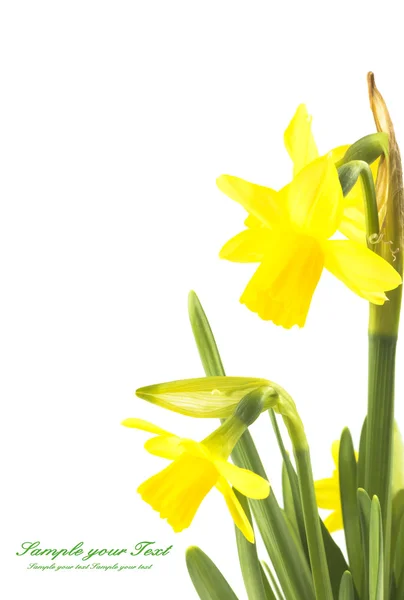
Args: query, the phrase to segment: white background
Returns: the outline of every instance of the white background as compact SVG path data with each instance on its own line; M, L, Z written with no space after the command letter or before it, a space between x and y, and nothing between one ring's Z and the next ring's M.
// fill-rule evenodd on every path
M299 103L305 101L314 117L314 130L321 153L375 131L367 100L366 73L372 69L391 110L399 140L404 141L404 91L402 73L402 25L397 2L325 2L145 1L7 1L0 4L0 109L1 131L0 295L2 494L1 588L8 584L7 599L131 598L197 598L185 569L184 551L191 543L201 546L220 567L241 599L245 599L237 561L232 522L218 493L213 492L205 500L190 529L177 536L136 494L137 485L162 467L164 462L143 452L146 434L121 428L120 421L128 416L144 417L186 436L202 439L218 423L192 420L157 409L134 397L135 388L157 382L203 375L187 319L187 293L195 288L209 316L229 374L269 377L284 386L294 397L306 425L316 478L327 476L333 471L329 447L347 424L357 439L366 407L366 348L367 304L325 273L315 294L305 329L286 331L260 320L237 301L255 266L221 262L216 255L225 241L241 229L245 212L216 189L215 178L226 172L278 189L289 179L292 167L283 146L283 131ZM21 542L40 540L43 547L70 547L83 540L88 548L128 548L144 538L174 547L170 555L155 562L150 572L28 572L28 557L15 557ZM275 490L280 497L280 459L266 415L251 427ZM397 417L404 427L403 376L398 366Z

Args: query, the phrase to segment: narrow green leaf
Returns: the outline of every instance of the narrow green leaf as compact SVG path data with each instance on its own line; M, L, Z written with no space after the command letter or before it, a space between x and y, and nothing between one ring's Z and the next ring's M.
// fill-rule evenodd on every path
M350 432L348 428L344 428L341 438L339 454L339 471L341 502L343 517L345 536L350 567L354 583L357 590L360 593L362 585L363 571L363 555L361 534L358 505L357 500L357 466L354 448Z
M190 291L188 299L188 309L191 325L194 335L201 360L206 376L218 376L225 375L224 369L218 349L209 323L198 297L194 291Z
M300 545L294 538L280 508L273 489L265 500L248 500L256 523L284 593L288 599L299 600L309 599L314 600L314 593L310 570L302 549ZM247 431L238 443L232 454L232 459L237 466L251 470L265 478L267 478L259 456L249 432Z
M305 541L306 557L308 550L303 517L302 512L301 501L298 478L282 439L274 411L270 410L270 415L281 453L284 460L284 466L282 472L283 492L285 511L296 532L300 531L300 535ZM320 520L321 529L328 566L332 589L334 597L337 598L341 579L348 566L341 550L332 537L322 520ZM297 527L297 518L293 521L293 516L296 506L300 507L300 519L303 520L298 531ZM292 487L290 482L293 482L294 493L292 498Z
M396 534L399 528L402 517L404 514L404 445L402 437L396 422L394 424L393 451L393 461L392 484L392 525L391 548L391 553L392 561L394 560L397 538ZM402 552L404 554L404 548Z
M262 600L265 596L265 591L264 582L261 575L261 566L258 557L255 543L250 543L239 529L235 526L236 539L240 564L245 587L249 600ZM247 499L239 492L233 488L233 490L243 509L250 523L252 523L251 515Z
M364 571L362 593L364 598L368 598L369 594L369 545L370 525L371 501L365 489L359 488L357 492L357 496L359 513L359 517L361 529L361 534L364 562Z
M359 448L359 453L357 469L357 488L364 488L365 483L366 455L366 445L367 419L365 417L361 432Z
M369 600L384 600L384 567L382 519L380 504L378 497L374 496L371 503L370 526L369 551Z
M302 505L298 479L289 455L285 447L280 431L274 411L270 408L269 414L278 444L283 460L283 464L285 468L289 486L292 503L289 502L289 507L287 508L285 502L285 510L294 526L295 524L300 538L300 540L307 559L309 562L309 555L305 527ZM286 488L287 482L285 481L284 491L287 495L288 490Z
M272 572L272 571L269 566L265 561L261 561L261 563L274 591L275 591L275 595L277 600L284 600L284 597Z
M295 507L292 492L291 485L285 464L283 461L282 468L282 494L283 500L284 510L297 536L299 536L298 529Z
M345 571L341 580L338 599L341 600L355 600L355 592L354 588L353 581L350 571Z
M348 569L348 566L341 550L322 521L320 520L324 545L328 563L329 571L334 598L337 598L340 582L344 572Z
M303 552L294 539L284 518L272 488L269 497L263 500L253 500L249 501L250 506L262 538L285 596L289 600L314 600L314 589L310 569ZM205 313L195 293L191 292L189 302L190 321L197 346L207 376L220 376L225 374L216 343ZM261 461L249 431L246 431L236 446L232 454L232 459L237 466L251 470L265 478L267 477Z
M262 565L262 563L260 563L260 569L261 577L263 582L265 593L266 594L262 597L266 600L279 600L279 597L276 596L266 575L264 569Z
M222 574L213 562L199 547L191 546L186 550L186 562L189 574L195 588L201 600L239 600Z
M395 580L399 588L401 584L404 588L404 510L400 521L398 524L397 530L393 532L394 536L396 540L394 558L394 572ZM402 597L404 598L404 593Z

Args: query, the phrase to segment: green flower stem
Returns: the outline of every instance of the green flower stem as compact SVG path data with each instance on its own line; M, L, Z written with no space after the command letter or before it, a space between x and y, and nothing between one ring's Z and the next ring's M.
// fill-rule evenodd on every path
M368 238L367 242L369 247L372 247L379 234L379 223L377 201L372 172L367 162L360 160L353 160L339 167L338 172L344 196L348 194L357 181L360 176L361 182L366 200L364 206L366 230Z
M376 495L380 500L384 538L385 564L386 573L389 573L391 534L391 510L392 498L391 494L394 412L394 395L395 361L397 336L389 336L369 332L369 377L368 400L367 434L365 488L370 497ZM371 306L371 321L374 311L381 307Z
M294 403L290 396L282 388L274 387L280 397L278 405L273 409L282 415L292 442L300 487L304 520L313 579L317 600L333 600L333 595L320 521L316 500L309 448L303 425Z

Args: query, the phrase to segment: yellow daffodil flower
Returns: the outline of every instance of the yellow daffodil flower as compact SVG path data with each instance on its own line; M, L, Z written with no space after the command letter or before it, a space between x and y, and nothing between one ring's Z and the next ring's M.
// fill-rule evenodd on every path
M236 410L219 428L201 442L179 437L149 422L134 418L126 419L122 424L128 427L142 430L156 435L146 442L145 448L149 453L173 461L170 465L140 485L138 491L144 501L160 514L161 518L166 519L175 532L180 532L190 525L201 503L210 490L215 487L223 496L235 524L241 531L249 542L253 543L254 535L252 527L231 486L235 488L248 497L256 499L266 498L270 491L269 483L258 475L248 470L240 468L227 461L237 442L250 424L241 418L242 413Z
M244 207L255 221L246 229L227 242L220 252L220 257L235 262L261 262L239 301L263 318L289 329L292 325L304 326L313 294L324 267L332 273L359 296L375 304L383 304L387 299L385 292L401 285L401 277L390 264L358 241L328 239L337 231L343 215L344 201L336 167L330 155L314 160L300 170L291 182L279 192L227 175L221 176L217 182L221 190Z
M332 511L330 515L323 521L330 533L343 529L343 519L340 495L339 472L339 457L340 441L338 440L332 443L332 455L335 466L332 477L316 481L314 484L315 488L316 499L318 507L324 509ZM355 452L356 460L358 460L358 454Z

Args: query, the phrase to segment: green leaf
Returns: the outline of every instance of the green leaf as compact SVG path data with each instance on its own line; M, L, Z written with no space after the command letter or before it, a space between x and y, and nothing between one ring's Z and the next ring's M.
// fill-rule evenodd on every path
M296 536L299 536L298 529L297 521L294 502L290 482L284 461L282 467L282 494L283 500L284 510L295 532Z
M357 475L358 473L357 482L357 488L364 488L365 483L366 455L366 445L367 419L365 417L361 432L359 448L359 453L357 469Z
M276 596L267 577L263 568L262 564L260 562L260 567L261 577L263 582L264 588L264 595L262 598L266 600L278 600L279 597Z
M359 517L361 529L361 534L364 562L364 573L362 593L364 598L368 598L369 592L369 545L370 525L371 501L365 489L359 488L357 492L357 496L359 513Z
M355 600L355 592L354 588L353 581L350 571L345 571L341 580L338 599L341 600Z
M380 504L378 497L374 495L371 503L370 526L369 551L369 600L384 600L384 564L382 518Z
M309 562L309 555L305 527L303 512L298 479L289 455L286 450L280 431L274 411L271 408L268 412L273 426L274 431L283 460L284 468L282 472L283 490L284 503L285 511L293 525L295 525L300 538L301 543L307 559ZM286 479L285 481L284 470L286 471ZM290 489L289 497L285 498L288 494Z
M341 550L322 521L320 521L324 544L329 570L329 572L334 598L338 598L338 593L340 582L344 572L348 569L348 566Z
M265 584L261 572L262 567L258 558L257 551L255 543L250 543L239 529L235 526L236 539L240 564L245 587L249 600L261 600L266 597ZM235 494L247 516L248 520L252 523L251 515L247 499L239 492L233 488Z
M195 588L201 600L239 600L222 574L210 558L198 547L192 546L186 550L186 562L189 574Z
M267 577L267 581L271 582L272 589L276 591L275 592L274 594L275 600L284 600L284 597L272 572L269 566L265 561L261 561L261 566L262 564L264 574L266 573Z
M206 376L216 376L225 375L224 369L218 349L209 323L198 297L194 291L190 291L188 299L188 309L191 325L201 360Z
M314 589L310 569L303 552L294 539L285 520L272 489L267 499L261 500L251 500L249 503L257 525L283 591L288 600L314 600ZM218 376L225 375L224 370L213 334L203 309L195 293L191 291L189 303L190 320L198 350L207 376ZM237 466L251 470L267 479L265 471L249 431L246 431L234 449L232 455L232 459Z
M397 596L398 598L403 597L404 599L404 510L396 531L394 531L396 540L394 558L394 575L398 588L402 588L403 592L402 596Z
M357 495L357 466L354 448L351 436L349 429L345 428L341 437L339 453L339 473L341 502L343 517L345 536L350 567L355 586L359 593L362 587L363 567L363 554Z
M299 511L301 515L300 519L303 519L299 486L298 478L288 453L285 448L276 419L274 412L269 410L270 416L281 453L284 460L282 472L283 495L285 511L298 536L297 519L295 511L295 506L300 507ZM332 589L334 597L337 598L341 579L348 566L341 550L332 537L322 520L320 520L321 529L328 566ZM306 550L307 545L304 522L300 525L300 537L304 536ZM294 492L292 496L292 490L291 481L293 485Z
M404 513L404 444L396 421L394 424L393 451L392 493L392 525L391 548L391 554L392 560L394 560L397 541L397 536L396 534L399 529ZM401 553L404 554L404 549Z

